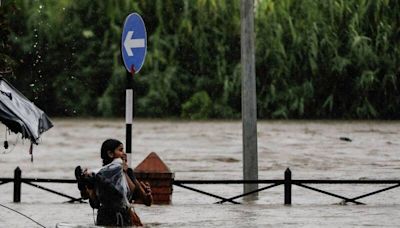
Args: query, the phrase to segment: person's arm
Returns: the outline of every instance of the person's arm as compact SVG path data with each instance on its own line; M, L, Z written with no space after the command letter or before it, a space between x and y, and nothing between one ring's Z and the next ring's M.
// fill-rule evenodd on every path
M90 189L86 187L87 189L87 190L89 197L89 203L92 208L96 208L96 209L100 208L100 203L97 197L96 193L94 189Z
M134 179L134 182L137 187L137 189L136 193L138 194L139 198L140 199L141 199L146 206L151 206L151 205L153 201L151 190L151 188L149 184L141 181L140 182L136 179Z
M137 199L141 200L146 206L150 206L152 204L153 200L150 186L147 182L146 184L141 181L139 182L135 177L131 168L128 168L126 172L128 183L130 189L134 194L136 198Z

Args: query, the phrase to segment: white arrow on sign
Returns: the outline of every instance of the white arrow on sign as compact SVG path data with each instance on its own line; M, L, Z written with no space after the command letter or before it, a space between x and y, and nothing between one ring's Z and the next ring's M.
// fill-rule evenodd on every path
M129 56L133 56L132 48L144 48L145 46L145 40L143 39L132 39L133 35L133 31L129 31L126 36L126 37L124 41L124 46L126 51L128 55Z

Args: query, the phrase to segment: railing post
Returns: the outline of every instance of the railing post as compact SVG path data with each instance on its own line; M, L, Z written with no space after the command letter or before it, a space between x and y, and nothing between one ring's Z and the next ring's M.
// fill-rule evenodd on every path
M291 192L292 184L291 179L292 181L291 172L291 171L288 167L285 171L284 176L284 204L287 205L291 205L291 197L292 199Z
M13 202L18 203L16 202L20 202L21 198L21 169L18 167L17 167L14 172L14 187L13 198Z

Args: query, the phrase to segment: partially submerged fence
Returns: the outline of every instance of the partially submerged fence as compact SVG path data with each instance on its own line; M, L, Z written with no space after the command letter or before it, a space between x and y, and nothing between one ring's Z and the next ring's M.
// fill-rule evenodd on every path
M234 200L254 193L259 192L279 186L284 184L284 205L291 205L292 201L292 186L294 185L314 191L327 195L341 199L344 203L351 202L357 204L365 204L357 200L370 196L396 188L400 186L400 180L320 180L304 179L298 180L292 179L292 174L289 168L284 173L284 179L266 180L175 180L174 185L212 197L219 199L218 203L229 202L235 204L241 204ZM220 196L191 187L186 185L220 184L246 184L248 183L269 184L271 185L266 186L250 192L227 198ZM351 185L358 184L381 185L386 184L391 186L384 188L355 197L350 198L309 186L311 184L342 184Z
M292 179L292 175L289 167L284 173L284 179L258 180L173 180L172 184L195 192L219 199L218 203L222 203L229 202L235 204L240 204L240 202L235 201L235 200L246 196L282 185L284 185L284 205L290 205L292 201L292 186L294 185L334 197L341 199L344 203L349 202L357 204L365 204L359 201L360 199L400 187L400 180L322 180L302 179L300 180ZM68 202L84 202L81 198L77 198L42 186L35 183L59 183L76 184L76 180L60 179L22 178L20 167L17 167L14 172L14 178L0 178L0 185L13 182L14 184L13 202L21 202L21 184L23 183L51 193L70 199ZM374 191L355 197L347 197L313 187L308 185L330 184L336 184L357 185L361 184L376 185L390 185L390 186ZM221 185L242 184L250 184L248 183L269 184L256 190L231 197L221 196L195 188L186 185L213 185L217 184Z
M31 178L22 178L22 172L18 166L14 171L14 178L0 178L0 185L7 184L5 183L13 182L14 184L13 198L13 202L20 202L21 200L21 184L23 183L34 187L63 197L70 199L69 200L68 202L84 202L81 198L77 198L54 190L37 184L35 183L59 183L76 184L77 182L76 180L60 179L53 179Z

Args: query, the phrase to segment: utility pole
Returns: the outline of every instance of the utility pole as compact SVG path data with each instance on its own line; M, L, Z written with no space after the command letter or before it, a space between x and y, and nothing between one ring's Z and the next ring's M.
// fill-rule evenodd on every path
M243 147L243 180L258 180L258 162L257 139L257 115L256 92L255 67L255 50L254 43L255 39L254 24L254 0L241 0L241 46L242 92L242 103ZM244 193L250 192L258 189L258 184L245 184L243 189ZM248 200L253 200L258 198L258 192L244 198Z

